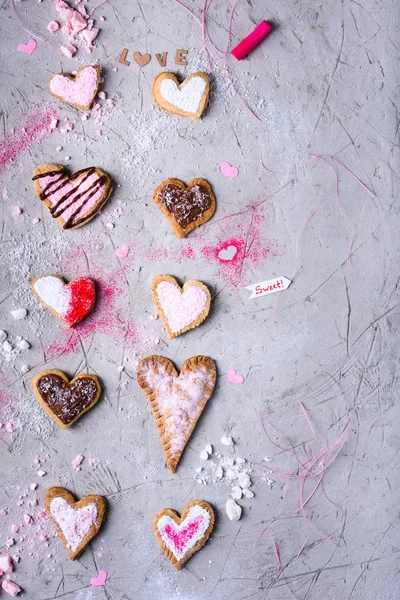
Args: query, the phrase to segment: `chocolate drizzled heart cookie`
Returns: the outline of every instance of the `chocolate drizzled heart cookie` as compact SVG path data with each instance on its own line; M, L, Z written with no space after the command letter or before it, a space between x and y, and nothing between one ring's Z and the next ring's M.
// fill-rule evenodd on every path
M180 180L173 178L169 178L160 184L155 191L153 195L153 199L157 205L166 216L170 222L177 237L181 239L194 229L209 220L215 212L216 203L215 198L210 185L207 181L201 178L192 179L187 186Z
M153 524L158 543L170 562L179 570L189 559L194 554L204 545L210 536L213 529L215 517L213 509L207 502L200 500L196 500L189 503L180 517L174 509L164 509L156 515Z
M108 175L96 167L89 167L76 172L70 177L61 165L47 163L35 169L32 177L36 194L49 210L52 216L59 222L63 229L73 229L83 225L94 217L102 208L109 198L112 192L112 184Z
M86 546L98 532L104 519L106 507L106 501L101 495L89 495L76 502L72 494L62 487L53 487L48 490L45 500L45 507L46 511L56 528L58 535L66 548L70 559L75 560L83 551Z
M68 429L74 422L97 403L101 393L101 387L98 379L95 375L84 374L77 376L71 382L61 370L44 370L32 379L32 386L37 400L44 409L62 429Z

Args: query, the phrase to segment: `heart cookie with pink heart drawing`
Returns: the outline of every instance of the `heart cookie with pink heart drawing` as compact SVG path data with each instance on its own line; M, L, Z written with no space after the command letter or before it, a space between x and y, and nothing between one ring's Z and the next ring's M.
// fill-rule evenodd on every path
M49 89L50 93L61 101L72 105L85 111L89 110L95 98L98 91L100 80L100 68L91 64L80 69L75 76L62 73L58 73L51 78L49 84Z
M98 532L104 519L106 507L106 501L101 495L89 495L76 502L72 494L62 487L50 487L46 495L45 502L45 507L46 511L56 528L58 534L67 551L69 558L74 560L82 553L86 546Z
M153 298L170 338L175 338L183 333L200 325L207 317L210 311L211 297L209 289L201 282L194 280L186 281L182 288L174 277L167 275L159 275L152 281L152 292Z
M184 564L204 545L210 536L213 529L215 518L213 509L206 501L196 500L189 503L180 517L175 510L169 509L164 509L157 514L154 520L154 529L159 545L164 553L177 570L181 569Z

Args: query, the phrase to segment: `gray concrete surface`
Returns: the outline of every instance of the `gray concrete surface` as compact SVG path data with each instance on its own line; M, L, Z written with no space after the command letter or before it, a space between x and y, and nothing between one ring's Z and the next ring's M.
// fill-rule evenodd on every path
M19 27L6 0L1 3L1 139L16 139L27 115L52 108L75 124L73 132L46 134L23 151L2 172L0 325L15 349L18 335L30 341L31 349L0 357L2 423L11 423L12 433L1 428L0 505L0 552L11 535L16 541L10 552L21 556L13 577L28 599L197 600L282 600L294 596L302 600L395 600L400 598L398 496L398 348L399 262L397 189L399 114L398 110L399 10L394 1L338 2L238 2L233 21L233 45L265 17L276 23L276 31L244 62L227 61L235 88L261 119L256 121L234 94L224 71L214 64L211 103L202 121L193 122L160 113L153 105L150 90L153 76L161 70L153 55L168 50L167 69L185 75L202 68L209 72L198 24L177 2L112 0L94 12L101 31L91 56L80 49L75 59L66 59L40 42L31 57L15 50L31 37ZM343 403L327 372L338 382L349 407L352 428L346 446L324 477L325 492L343 511L343 517L318 493L305 510L318 529L338 542L336 547L311 530L304 552L295 558L306 537L305 520L296 511L297 488L294 483L286 492L287 508L271 529L280 551L287 584L281 579L270 537L264 535L253 550L258 533L281 509L283 482L255 479L266 470L253 467L254 499L241 501L243 516L237 523L229 522L224 509L231 485L213 480L209 459L204 484L196 481L200 450L208 443L226 453L219 441L225 433L234 437L236 455L256 463L271 456L273 469L293 470L293 461L270 445L263 434L254 408L302 450L311 449L312 437L298 402L304 402L323 447L334 444L344 422ZM156 352L177 363L202 352L217 360L218 386L192 437L176 474L168 473L150 408L134 377L139 357ZM63 233L34 194L30 176L36 166L53 160L77 169L95 164L113 176L117 190L102 214L82 229ZM78 562L70 563L58 538L40 541L40 535L52 535L51 526L38 516L48 486L61 484L80 496L90 493L104 494L109 502L108 521ZM46 368L61 368L71 375L87 371L100 375L105 390L101 402L69 431L60 431L38 406L29 387L33 375ZM153 515L167 505L179 511L195 497L213 503L218 517L212 540L177 574L158 548L152 529ZM209 319L199 328L170 342L160 322L149 318L155 311L150 292L152 278L161 272L210 284L215 299ZM181 242L151 200L152 191L167 176L188 180L199 175L211 181L218 207L214 219ZM44 273L57 273L68 279L89 274L100 282L101 294L95 314L74 333L66 332L30 293L30 280ZM104 67L103 89L116 103L82 121L78 110L56 102L46 91L51 73L76 69L91 60ZM280 295L274 319L274 296L249 301L245 285L294 272L296 238L306 218L317 209L299 241L298 272L290 289ZM15 6L24 25L54 43L64 37L48 33L45 25L57 16L51 1L23 0ZM355 229L352 261L347 262L351 232L335 201L335 176L321 160L306 161L309 152L334 156L352 170L375 194L374 199L343 169L338 166L340 203ZM225 47L230 3L215 0L210 9L210 33L218 46ZM212 253L219 244L234 239L245 246L247 256L236 266L220 265ZM121 48L153 54L152 61L142 68L117 64ZM224 179L218 167L223 160L240 167L237 179ZM176 68L172 59L177 48L189 49L187 68ZM246 378L243 385L228 384L225 373L232 366ZM102 568L109 573L106 587L90 587L90 580ZM30 310L27 319L15 322L9 312L22 306ZM113 251L125 243L131 247L128 259L118 259ZM80 453L86 456L78 473L70 463ZM33 514L34 524L24 525L23 513ZM47 475L38 478L36 456ZM19 533L12 533L11 524L23 523Z

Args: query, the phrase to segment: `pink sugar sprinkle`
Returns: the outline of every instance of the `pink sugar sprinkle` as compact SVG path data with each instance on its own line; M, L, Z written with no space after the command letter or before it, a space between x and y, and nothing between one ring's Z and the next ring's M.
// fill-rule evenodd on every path
M51 132L50 127L52 120L59 117L53 109L41 107L34 112L28 115L24 115L24 127L12 130L12 133L7 136L7 139L0 142L0 174L12 163L17 160L22 153L31 150L34 145L40 142L43 137Z
M115 250L115 255L120 258L126 258L128 255L130 251L130 246L126 245L122 245L124 246L121 246Z
M48 540L48 537L47 536L42 534L42 535L39 536L40 541L45 542L49 541Z
M23 518L25 523L27 524L31 524L33 521L32 516L28 514L24 514Z
M53 33L57 31L60 27L58 23L55 21L50 21L47 26L47 30Z

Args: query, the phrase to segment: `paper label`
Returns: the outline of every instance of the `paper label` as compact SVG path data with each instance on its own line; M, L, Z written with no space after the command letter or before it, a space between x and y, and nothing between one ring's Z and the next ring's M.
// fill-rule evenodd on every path
M250 285L245 288L253 292L249 299L251 299L282 291L287 289L291 283L291 281L285 277L278 277L273 279Z

